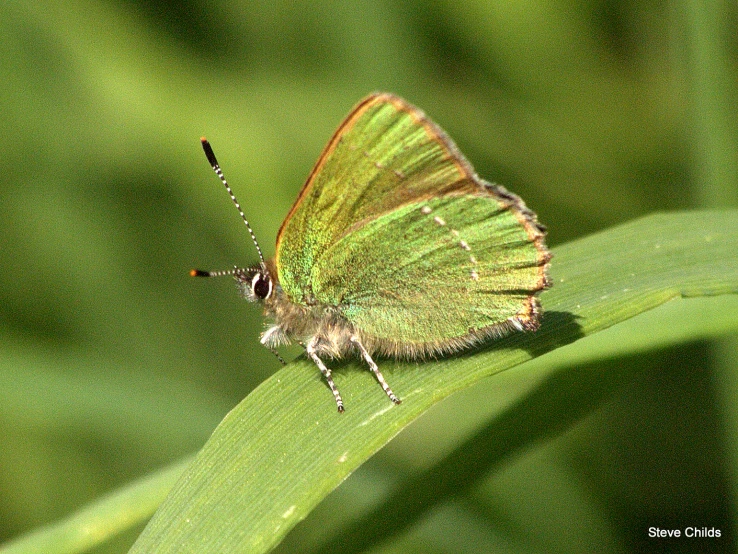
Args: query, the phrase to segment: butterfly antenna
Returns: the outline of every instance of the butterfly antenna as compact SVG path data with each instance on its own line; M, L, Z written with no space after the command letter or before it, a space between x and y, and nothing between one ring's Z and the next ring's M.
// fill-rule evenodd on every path
M237 209L242 219L246 226L259 255L262 268L266 267L265 261L260 247L253 231L238 201L224 176L210 144L204 136L201 139L202 146L209 163L216 174L225 187L230 197ZM230 272L227 273L223 272L224 275L231 274ZM195 276L202 276L198 274Z
M229 270L211 271L207 271L196 269L192 269L189 273L191 277L213 277L234 276L238 270L237 269Z

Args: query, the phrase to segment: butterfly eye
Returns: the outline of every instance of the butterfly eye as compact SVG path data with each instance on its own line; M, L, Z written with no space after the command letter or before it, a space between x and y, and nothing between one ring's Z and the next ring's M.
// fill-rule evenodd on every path
M258 273L254 275L252 282L252 289L254 296L263 300L268 298L272 292L272 282L269 276L261 273Z

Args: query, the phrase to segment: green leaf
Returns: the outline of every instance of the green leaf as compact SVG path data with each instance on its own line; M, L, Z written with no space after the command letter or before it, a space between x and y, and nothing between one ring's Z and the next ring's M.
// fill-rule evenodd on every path
M337 368L337 381L345 396L347 411L342 416L336 413L332 399L313 364L303 359L289 365L260 385L223 420L146 528L130 552L262 552L270 550L334 488L408 424L441 399L480 380L651 309L677 297L738 293L738 211L653 215L554 249L553 289L541 297L547 313L541 328L536 334L517 334L496 342L483 351L426 363L383 361L383 371L404 401L399 407L388 402L368 372L352 361Z
M525 388L522 394L490 380L475 387L474 394L460 394L425 416L412 432L415 437L431 436L452 417L456 427L451 448L442 435L435 440L436 447L427 450L446 454L426 467L421 463L376 496L382 500L344 507L335 497L310 516L312 522L323 521L329 529L317 537L302 529L287 536L279 548L280 552L340 552L346 554L372 551L405 552L419 543L442 544L449 527L436 528L439 519L446 519L449 506L473 504L480 499L480 488L498 500L485 484L505 471L505 467L534 450L539 454L551 446L551 441L580 423L622 392L623 385L633 381L643 367L615 356L642 356L642 351L738 331L738 295L680 298L519 366L506 382L518 388L523 384ZM520 529L511 539L517 552L591 552L591 544L597 544L600 552L617 551L617 540L601 523L608 518L605 511L579 513L578 525L567 529L567 533L557 533L571 516L571 490L560 496L560 504L546 507L557 514L537 523L535 533ZM453 532L452 551L465 551L458 546L467 540L471 545L467 551L497 551L501 545L475 542L480 537ZM510 521L520 521L512 512L485 520L492 537L510 530ZM532 484L545 479L546 469L539 468L540 473L528 476ZM342 496L359 500L361 492L355 488ZM406 447L413 448L412 439L396 437ZM478 413L463 413L470 400ZM448 525L464 526L464 517ZM473 401L485 397L487 406ZM611 360L592 367L591 362ZM390 547L377 550L376 544ZM530 492L518 490L521 497ZM421 535L425 526L429 536ZM471 512L483 509L478 504ZM330 511L341 510L338 516Z

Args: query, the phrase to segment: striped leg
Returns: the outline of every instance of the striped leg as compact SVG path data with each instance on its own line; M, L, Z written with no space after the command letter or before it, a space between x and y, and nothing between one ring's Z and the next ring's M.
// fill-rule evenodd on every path
M351 340L359 349L364 359L367 363L384 391L390 399L390 400L396 404L400 404L401 400L393 393L380 371L377 365L371 357L363 345L362 345L357 336L352 336Z
M316 351L317 337L313 337L306 346L306 351L308 355L318 367L325 378L334 396L339 413L344 413L344 405L340 394L331 376L331 371L327 368L323 362L318 356Z

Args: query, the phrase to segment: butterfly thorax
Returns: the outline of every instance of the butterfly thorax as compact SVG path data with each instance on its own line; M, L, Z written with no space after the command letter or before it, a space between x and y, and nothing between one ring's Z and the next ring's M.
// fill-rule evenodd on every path
M275 348L295 341L304 346L317 337L317 350L321 353L336 358L342 357L355 349L351 339L356 333L353 325L342 315L337 307L318 303L310 305L294 302L280 286L275 265L271 260L262 266L237 270L235 276L241 294L250 301L257 301L263 304L265 316L273 322L262 334L261 341L266 347Z

